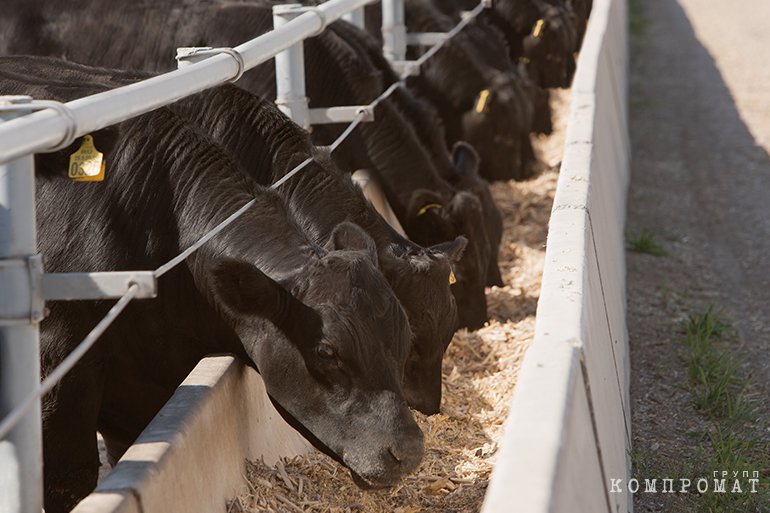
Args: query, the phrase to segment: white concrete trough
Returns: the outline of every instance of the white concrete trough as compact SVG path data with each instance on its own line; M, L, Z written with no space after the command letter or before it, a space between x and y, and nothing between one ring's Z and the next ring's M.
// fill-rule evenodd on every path
M625 316L625 272L623 236L629 168L629 144L627 128L627 17L625 0L595 0L572 88L572 99L563 160L550 222L541 293L537 308L535 338L523 361L498 459L484 503L482 513L523 512L541 513L552 512L631 512L631 497L626 493L611 493L610 478L628 478L630 435L628 339Z
M180 386L169 401L96 489L74 509L72 513L198 513L223 512L226 501L233 498L244 484L244 458L273 464L281 457L290 457L307 452L311 446L279 416L267 396L263 381L257 372L230 356L220 356L203 359Z
M538 303L535 338L522 366L497 464L482 508L483 513L522 512L630 512L631 497L623 493L610 493L610 478L627 478L629 472L628 341L625 319L625 278L623 236L629 168L629 147L626 118L627 82L626 0L595 0L574 83L565 152L551 217L541 295ZM309 444L282 420L270 403L258 373L229 357L211 357L202 361L97 489L75 508L74 513L209 513L224 510L225 502L235 496L244 486L244 458L270 463L308 451Z

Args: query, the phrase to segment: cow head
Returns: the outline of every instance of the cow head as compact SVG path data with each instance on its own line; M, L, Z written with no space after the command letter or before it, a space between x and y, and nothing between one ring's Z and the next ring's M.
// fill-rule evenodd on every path
M485 290L486 276L489 259L489 245L480 202L472 193L465 191L456 192L447 202L441 195L429 190L420 189L413 192L407 209L405 228L411 239L424 246L430 246L453 240L461 235L468 239L468 243L458 263L453 268L456 283L451 288L457 304L459 321L459 326L474 329L481 327L487 319Z
M333 232L323 252L310 258L291 276L275 281L248 262L219 258L207 274L211 277L214 303L231 322L263 378L270 396L289 421L320 449L347 466L358 483L373 486L394 485L404 473L413 471L420 463L423 451L423 437L404 400L401 385L411 334L405 313L382 275L376 268L377 256L372 239L356 225L342 223Z
M388 282L407 313L413 336L412 346L407 360L403 384L405 396L409 405L427 415L439 413L441 400L441 374L443 354L451 340L458 323L456 303L451 291L451 285L454 278L452 266L457 264L467 243L467 239L458 236L452 244L424 248L394 234L379 250L379 265ZM375 176L367 170L357 170L352 179L361 187L361 191L377 211L399 234L404 235L403 229L393 213Z
M452 162L450 182L453 186L461 190L472 192L480 201L489 244L489 263L487 267L486 286L504 286L498 262L499 249L502 239L503 227L502 216L493 199L487 182L478 175L479 156L471 145L461 141L454 145L452 153Z
M547 135L551 134L553 130L551 115L550 98L550 93L548 89L535 88L533 96L534 117L532 129L535 133Z
M409 405L428 415L439 412L441 399L441 372L443 356L458 324L457 307L451 288L455 279L452 268L458 264L467 243L465 237L458 237L453 241L424 249L418 246L391 245L382 255L380 265L390 284L408 314L413 333L413 344L406 362L403 386L405 396Z
M531 162L525 158L522 143L531 129L533 116L532 93L526 80L511 73L494 72L487 88L478 93L470 110L466 111L462 117L463 138L471 144L481 156L480 174L490 180L525 179L532 175Z
M540 18L536 21L531 32L522 40L522 53L520 60L526 67L529 76L539 85L544 88L569 86L575 70L575 64L574 53L577 49L577 34L575 25L566 9L551 6L547 8Z

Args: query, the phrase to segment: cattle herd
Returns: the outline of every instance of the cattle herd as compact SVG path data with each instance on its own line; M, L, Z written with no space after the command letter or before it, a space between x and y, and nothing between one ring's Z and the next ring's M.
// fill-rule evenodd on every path
M374 122L361 124L332 155L326 148L345 128L338 125L315 126L310 133L293 123L275 107L275 72L272 60L247 73L234 85L224 85L80 138L67 148L35 156L39 247L49 273L156 269L253 198L257 203L227 229L159 280L159 298L133 302L82 360L43 401L45 504L47 513L66 512L95 487L99 462L94 432L102 432L112 461L116 461L205 354L233 352L258 370L277 409L315 446L346 466L360 487L388 487L419 466L424 439L408 407L430 414L440 411L442 356L457 328L478 329L487 319L485 286L503 284L497 258L502 232L501 216L489 193L488 180L526 179L537 169L529 134L550 132L548 88L569 86L590 8L591 0L497 0L376 109ZM232 47L272 29L272 1L164 0L5 0L0 16L0 93L68 101L141 80L174 68L175 48L188 46ZM398 78L381 52L379 5L366 7L366 31L341 21L304 43L307 89L311 107L368 104ZM102 302L53 302L41 328L43 373L48 373L76 346L112 305ZM405 0L408 32L447 32L476 0ZM72 156L91 143L103 155L104 181L75 181L67 177ZM359 169L382 191L396 219L389 225L350 178ZM268 187L310 156L311 164L274 191ZM410 59L419 55L420 48L410 46Z

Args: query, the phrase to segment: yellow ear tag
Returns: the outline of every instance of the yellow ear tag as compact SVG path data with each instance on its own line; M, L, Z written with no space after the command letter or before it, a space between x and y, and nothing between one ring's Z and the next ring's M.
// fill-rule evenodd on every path
M544 25L544 21L543 19L539 19L536 23L534 28L532 34L533 37L538 38L541 36L543 27Z
M456 283L456 278L452 270L450 268L449 283L451 285L452 285Z
M490 97L490 91L487 89L483 89L479 94L478 100L475 109L476 113L482 113L487 109L489 97Z
M75 181L103 181L105 172L105 163L103 154L96 149L91 135L85 135L84 140L80 148L70 156L68 173L68 177Z
M418 217L423 215L428 211L432 209L439 209L443 208L442 205L436 203L432 203L424 206L418 211L417 215Z

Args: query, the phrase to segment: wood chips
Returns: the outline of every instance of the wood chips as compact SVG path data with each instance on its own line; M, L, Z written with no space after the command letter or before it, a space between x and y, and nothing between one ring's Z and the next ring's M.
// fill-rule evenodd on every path
M362 492L352 481L347 470L329 458L317 452L269 467L261 463L248 463L244 493L228 504L228 512L247 513L278 512L365 513L476 512L480 509L497 452L522 357L533 337L535 314L544 259L547 225L555 189L561 150L568 93L558 92L554 101L557 133L547 139L534 139L540 159L546 169L535 179L525 182L496 183L492 185L492 193L504 217L504 233L500 256L500 264L506 286L486 290L491 322L476 332L458 331L445 356L443 366L443 392L441 413L430 417L415 412L415 417L425 436L425 458L419 470L392 489Z

